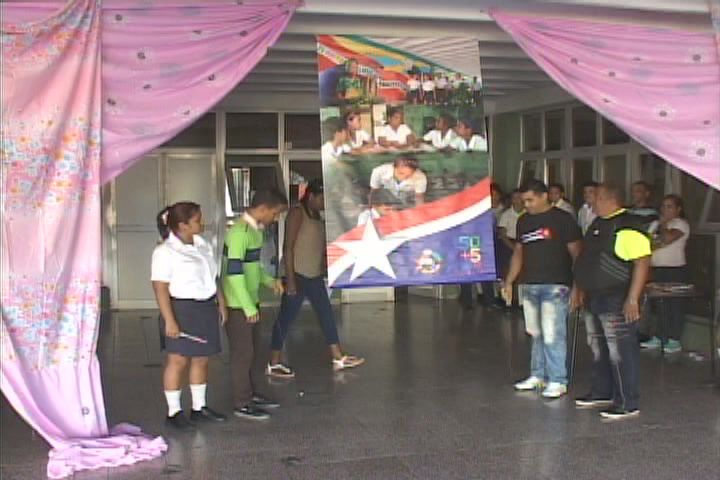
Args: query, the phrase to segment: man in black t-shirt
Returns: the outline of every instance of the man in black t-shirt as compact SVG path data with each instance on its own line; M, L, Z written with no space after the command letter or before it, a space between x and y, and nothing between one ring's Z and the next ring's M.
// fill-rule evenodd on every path
M581 231L571 215L551 205L548 198L548 189L542 181L534 180L521 188L523 202L527 213L517 220L517 242L514 249L509 272L503 287L503 295L509 305L512 299L512 285L523 271L523 288L522 299L527 333L532 337L531 366L530 377L516 384L515 388L521 391L538 389L544 387L543 396L547 398L557 398L567 393L567 371L566 364L567 342L567 326L566 321L569 303L573 261L580 253Z

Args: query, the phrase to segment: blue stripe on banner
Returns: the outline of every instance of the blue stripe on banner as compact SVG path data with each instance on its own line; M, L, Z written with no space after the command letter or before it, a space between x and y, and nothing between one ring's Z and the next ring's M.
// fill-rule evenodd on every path
M257 248L255 249L251 249L247 250L245 255L244 262L248 263L261 261L260 260L261 252L261 248Z
M494 226L492 213L488 212L465 223L441 232L408 241L387 256L397 278L394 279L374 269L370 269L352 282L350 280L353 267L348 268L331 286L338 288L361 286L425 285L432 284L453 284L491 280L496 280L496 257L494 247Z
M235 259L228 259L227 264L227 275L240 275L244 273L244 264L243 260Z

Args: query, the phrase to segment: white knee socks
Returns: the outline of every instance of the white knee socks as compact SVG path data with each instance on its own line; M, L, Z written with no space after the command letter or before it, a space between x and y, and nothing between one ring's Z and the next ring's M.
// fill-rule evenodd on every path
M206 406L206 392L207 384L191 384L190 388L192 396L192 409L195 411L199 411Z
M171 417L182 410L181 405L181 390L173 390L171 391L165 390L165 394L168 407L168 416Z

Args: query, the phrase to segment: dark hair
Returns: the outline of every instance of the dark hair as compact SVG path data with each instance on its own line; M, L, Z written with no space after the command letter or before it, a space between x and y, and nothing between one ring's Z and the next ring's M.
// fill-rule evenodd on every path
M415 156L409 155L402 155L397 157L394 161L394 167L404 166L414 169L412 170L417 170L419 166L418 160Z
M548 188L545 183L540 180L533 179L524 183L520 188L521 193L532 192L535 194L539 194L548 193Z
M618 185L611 183L606 183L604 182L598 186L601 188L607 193L609 197L613 198L619 205L624 205L624 192Z
M404 113L402 108L398 107L393 107L395 108L389 108L388 111L388 117L387 115L388 120L392 118L395 114L399 113L402 114Z
M632 186L641 186L647 190L648 192L652 192L652 188L654 188L648 182L641 180L633 182Z
M555 188L559 190L563 196L565 193L565 189L563 185L559 183L552 183L548 186L548 190Z
M311 194L314 195L322 195L324 192L324 188L323 184L322 179L318 178L314 178L308 183L302 198L301 197L300 201L307 209L307 203Z
M679 196L675 194L668 194L663 197L663 201L667 200L671 200L675 204L676 208L680 209L680 215L679 213L680 218L685 218L685 212L684 203L683 199Z
M587 181L583 183L582 188L591 187L597 188L599 185L599 183L591 180L592 181Z
M335 134L345 129L345 125L341 119L336 117L326 119L323 123L323 138L327 140L331 140Z
M171 232L177 234L181 223L187 224L202 209L198 203L183 201L185 202L178 202L170 206L166 207L158 213L156 219L158 231L163 239L167 239Z
M262 206L269 208L274 208L282 206L288 206L288 202L287 198L283 193L276 189L266 189L264 190L258 190L254 195L250 203L250 208L256 208Z
M441 119L446 122L449 127L451 128L455 127L456 123L456 119L451 115L447 113L443 113L438 117Z
M343 124L343 127L346 128L348 127L348 122L350 117L355 116L359 116L359 112L352 110L346 112L343 116L342 120Z
M396 206L400 205L400 203L396 196L386 189L380 188L371 191L369 199L370 206L384 205L389 206Z
M520 188L516 188L512 190L511 189L510 195L512 196L514 194L518 193L522 193L522 192Z

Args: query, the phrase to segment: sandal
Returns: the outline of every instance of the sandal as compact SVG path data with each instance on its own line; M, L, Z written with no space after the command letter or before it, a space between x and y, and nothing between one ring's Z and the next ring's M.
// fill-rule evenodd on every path
M359 366L365 362L364 358L346 355L345 355L340 358L332 360L333 368L334 371L338 371Z
M295 373L292 368L281 363L273 364L268 363L266 369L266 375L281 378L295 378Z

